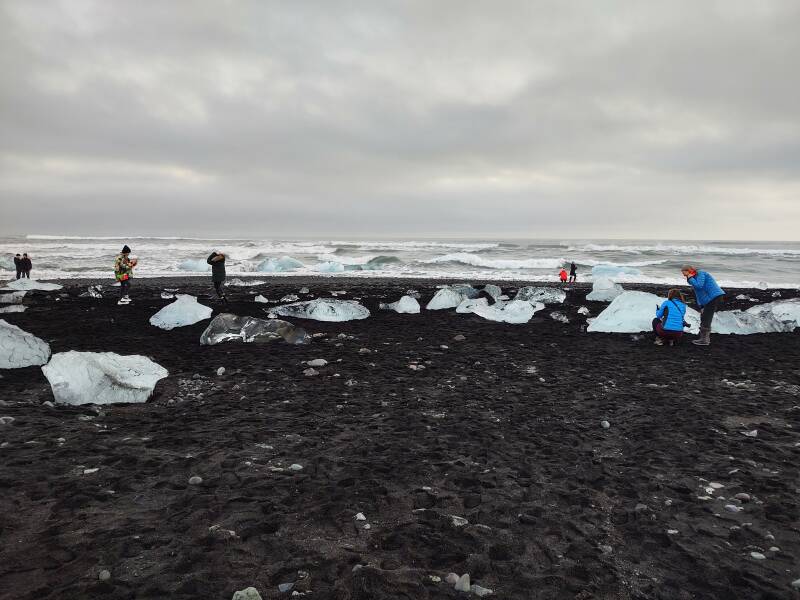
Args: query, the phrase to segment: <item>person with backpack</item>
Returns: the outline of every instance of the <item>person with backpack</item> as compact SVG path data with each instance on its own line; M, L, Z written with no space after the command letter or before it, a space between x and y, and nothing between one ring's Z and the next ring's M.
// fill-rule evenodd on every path
M653 330L656 336L655 341L655 345L663 345L666 340L671 347L682 338L684 327L686 326L685 318L687 307L683 296L679 289L671 289L668 293L668 299L663 302L660 306L657 306L656 316L652 322Z
M131 249L125 244L120 254L116 257L114 265L115 278L120 284L120 298L117 305L125 305L131 302L129 295L130 285L130 281L133 275L133 269L138 262L130 256Z
M228 301L224 293L223 287L226 277L225 260L226 258L224 254L215 250L211 253L207 259L207 263L212 266L212 281L216 292L219 299L225 303L229 302Z
M30 279L30 272L32 269L32 262L27 253L23 253L21 265L22 267L22 277Z
M680 270L687 279L687 283L692 286L698 307L701 312L700 332L698 339L692 341L693 345L706 346L710 345L711 326L714 314L720 307L723 301L725 292L708 272L702 270L698 271L694 266L686 265Z
M577 268L575 263L571 262L570 268L569 279L569 283L573 283L576 282L577 278Z
M21 278L23 270L22 265L22 256L18 253L14 257L14 264L16 272L16 279L18 280Z

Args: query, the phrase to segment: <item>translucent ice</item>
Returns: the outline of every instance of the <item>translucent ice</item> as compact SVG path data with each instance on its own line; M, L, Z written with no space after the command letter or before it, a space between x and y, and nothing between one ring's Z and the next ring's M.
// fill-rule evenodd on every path
M532 317L537 312L544 309L544 303L538 303L532 304L531 302L519 300L513 300L508 302L498 302L490 306L478 306L473 309L473 313L488 320L516 324L527 323Z
M276 340L282 339L291 344L302 344L309 343L310 337L305 330L286 321L280 320L267 320L246 316L241 317L230 313L223 313L216 316L211 322L201 336L200 341L201 345L213 345L228 341L241 341L247 343L264 343Z
M800 326L800 299L795 299L778 301L756 306L749 308L746 312L752 314L761 314L769 311L776 319L790 326L792 330Z
M751 313L749 308L748 311L735 310L731 311L722 311L715 313L712 323L712 332L722 334L733 334L744 335L760 333L774 333L789 332L794 329L794 325L782 322L769 309L759 313Z
M564 302L566 298L566 292L558 288L544 287L527 286L519 289L514 300L523 300L531 302L542 302L546 304L559 304Z
M62 289L63 286L57 284L38 281L35 279L20 278L22 279L15 280L7 284L3 289L24 291L25 290L33 290L52 291Z
M356 301L350 300L328 299L321 298L307 301L303 301L276 307L271 311L275 314L282 316L332 322L339 322L364 319L370 316L370 311Z
M209 265L205 259L187 259L182 262L178 265L178 269L183 271L194 272L206 272L211 270L211 265Z
M587 327L588 332L609 332L632 333L652 330L652 321L658 308L665 299L650 293L635 291L627 291L616 297ZM699 328L699 313L689 307L685 320L691 324L690 332L697 332Z
M230 280L225 283L226 286L233 286L246 287L262 285L266 283L265 281L261 280L243 280L239 278L235 278Z
M551 319L563 323L569 323L569 318L564 314L560 312L555 311L550 314Z
M316 265L313 268L315 271L323 273L331 273L342 272L345 270L345 266L343 264L336 262L329 261L327 262L323 262Z
M488 284L484 286L483 290L491 296L494 300L498 300L502 294L502 290L499 286L492 284Z
M170 330L176 327L181 327L193 324L211 317L213 310L209 307L198 303L196 297L189 295L181 295L179 294L174 302L168 305L163 308L150 318L150 324L165 330Z
M0 320L0 368L4 369L19 368L45 364L50 356L50 349L47 343L35 336L3 320Z
M592 275L594 279L615 277L621 275L631 275L636 276L641 275L641 270L637 268L626 266L610 264L600 264L592 267Z
M304 267L303 263L289 256L284 256L279 259L271 258L263 261L257 266L257 271L264 272L283 272L295 270Z
M20 313L26 311L27 307L20 304L12 304L7 306L0 306L0 313Z
M269 301L265 296L261 295L257 295L254 299L255 302L260 303L269 303Z
M22 302L27 292L25 291L17 291L10 293L0 294L0 304L18 304Z
M473 313L477 307L489 307L488 300L485 298L476 298L474 299L466 299L461 302L456 308L456 313L466 314Z
M417 300L409 296L405 295L395 302L386 304L380 304L380 308L383 309L393 310L398 313L405 314L419 314L421 309Z
M102 286L98 285L92 285L88 286L86 291L80 294L80 297L89 297L99 299L103 297L102 290Z
M593 282L593 287L591 292L585 297L589 301L595 301L608 302L613 300L625 291L623 288L609 279L600 277Z
M168 371L148 358L140 355L122 356L111 352L102 353L69 351L55 354L48 364L42 367L42 371L50 383L56 403L75 405L88 404L137 403L146 402L151 395L157 382L168 376Z
M457 307L463 300L474 298L478 296L478 290L467 284L458 284L450 286L445 286L436 293L426 307L429 310L439 310Z

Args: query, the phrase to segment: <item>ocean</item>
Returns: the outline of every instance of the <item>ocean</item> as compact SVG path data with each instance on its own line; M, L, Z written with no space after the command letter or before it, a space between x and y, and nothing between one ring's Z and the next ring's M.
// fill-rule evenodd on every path
M800 242L725 242L613 240L499 240L439 239L375 240L283 240L140 237L88 237L28 235L0 238L0 267L8 277L13 275L13 254L27 252L33 261L33 276L38 279L111 278L114 256L127 243L138 258L137 277L207 275L210 269L205 260L212 250L225 252L228 277L247 275L313 275L358 277L427 278L436 279L557 281L559 268L574 261L578 268L578 281L589 281L601 275L610 276L616 281L673 284L684 283L679 270L682 264L691 263L709 271L724 285L735 287L771 287L800 288Z

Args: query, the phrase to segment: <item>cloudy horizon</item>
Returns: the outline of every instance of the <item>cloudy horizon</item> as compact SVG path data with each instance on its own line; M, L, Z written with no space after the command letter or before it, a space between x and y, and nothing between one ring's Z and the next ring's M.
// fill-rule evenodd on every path
M229 2L155 3L70 1L47 3L0 0L0 234L209 236L214 237L403 237L723 239L798 240L800 217L800 83L794 73L800 50L800 4L793 2L558 3L554 2L316 3Z

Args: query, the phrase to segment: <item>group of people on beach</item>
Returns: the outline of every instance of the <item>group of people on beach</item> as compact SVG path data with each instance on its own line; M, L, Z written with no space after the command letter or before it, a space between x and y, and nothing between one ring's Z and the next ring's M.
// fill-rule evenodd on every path
M696 269L693 265L685 265L681 272L694 291L698 308L701 312L700 335L692 344L703 346L710 345L711 324L714 314L723 300L725 292L708 272ZM656 345L673 345L682 338L684 330L688 325L685 320L687 305L683 294L678 288L669 290L667 299L657 308L655 317L652 322ZM134 268L138 262L135 256L131 256L131 250L126 244L115 260L114 269L116 279L120 285L120 297L118 304L122 305L130 303L129 290ZM218 297L224 304L228 302L224 289L226 274L225 262L226 258L224 253L214 250L208 257L206 261L211 267L213 286ZM575 282L577 278L577 265L572 261L568 279L566 269L562 268L559 274L562 284Z
M16 272L16 279L26 278L30 279L30 273L32 269L32 261L26 252L21 255L18 252L14 257L14 264Z

